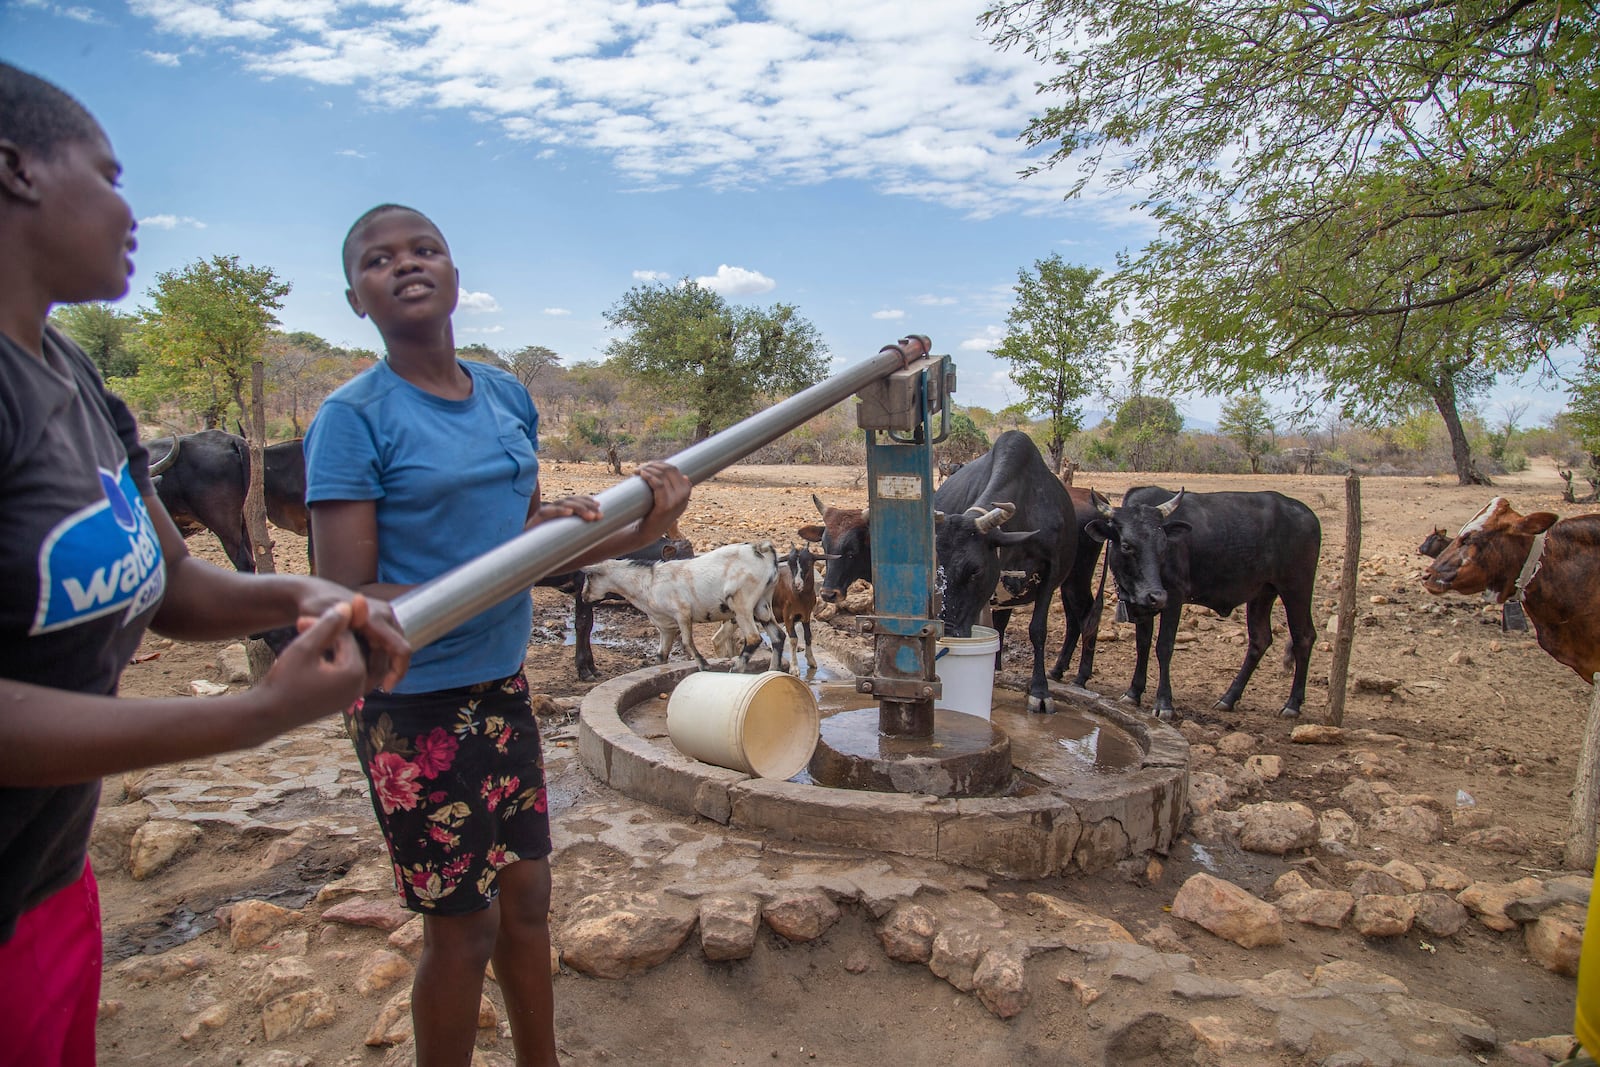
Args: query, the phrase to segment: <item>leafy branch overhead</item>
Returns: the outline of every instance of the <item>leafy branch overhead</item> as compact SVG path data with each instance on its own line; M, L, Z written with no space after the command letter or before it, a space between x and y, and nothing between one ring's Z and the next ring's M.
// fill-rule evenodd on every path
M1158 239L1123 258L1115 282L1137 308L1139 349L1151 371L1176 388L1228 393L1277 385L1311 389L1355 416L1393 408L1396 395L1435 403L1540 363L1551 348L1595 330L1600 224L1600 11L1593 0L1538 0L1514 5L1458 0L1423 5L1354 3L1321 6L1237 0L1038 0L996 5L982 16L998 47L1024 49L1053 70L1040 89L1046 106L1023 133L1030 146L1049 150L1040 167L1076 166L1080 193L1092 179L1133 195L1160 225Z

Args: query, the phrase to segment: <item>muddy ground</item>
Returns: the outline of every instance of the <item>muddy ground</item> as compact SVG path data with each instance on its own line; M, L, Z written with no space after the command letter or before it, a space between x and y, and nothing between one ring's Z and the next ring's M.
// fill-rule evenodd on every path
M1453 478L1368 478L1361 485L1364 521L1358 616L1345 727L1401 737L1385 754L1381 776L1403 794L1429 794L1452 808L1462 795L1526 835L1526 850L1510 853L1460 846L1447 817L1444 840L1426 846L1379 840L1361 846L1374 862L1429 859L1491 882L1562 874L1561 846L1590 688L1539 649L1529 635L1505 634L1477 598L1433 597L1420 587L1417 545L1435 524L1454 530L1499 492L1519 510L1584 511L1562 503L1555 465L1543 461L1489 489L1456 487ZM847 976L840 963L874 940L870 923L853 915L817 943L789 946L775 940L740 972L708 965L691 945L661 967L619 983L563 972L556 984L564 1063L698 1063L705 1053L676 1055L674 1034L726 1034L727 1062L937 1063L1078 1062L1068 1053L1019 1053L1003 1040L1006 1026L924 969L882 961L861 979ZM1182 880L1200 868L1192 838L1184 837L1150 880L1121 871L1028 884L990 882L989 895L1004 902L1041 887L1114 918L1134 932L1175 924L1201 967L1260 973L1338 958L1358 959L1404 980L1415 994L1471 1010L1494 1026L1502 1042L1570 1032L1575 983L1529 961L1520 932L1496 933L1475 922L1436 945L1414 934L1380 941L1297 926L1285 946L1248 952L1164 914ZM288 884L267 883L259 862L265 840L218 828L169 870L137 883L125 869L101 873L109 963L176 945L222 902L277 888L290 907L381 847L375 833L317 844L300 855ZM1241 612L1181 645L1174 662L1175 701L1182 714L1204 727L1255 733L1262 752L1282 756L1286 772L1255 798L1335 805L1349 778L1326 775L1327 749L1289 744L1290 724L1277 716L1289 684L1274 648L1232 715L1209 712L1243 655ZM697 488L682 527L699 549L761 536L788 546L798 526L816 521L812 492L829 504L864 505L865 481L854 468L738 467ZM102 1063L248 1062L226 1056L227 1031L197 1043L176 1036L194 1016L193 1001L110 977L105 995L125 1007L101 1026ZM1079 475L1115 499L1131 485L1152 482L1194 490L1275 489L1309 503L1324 526L1316 622L1322 631L1334 612L1345 534L1344 478L1323 476ZM125 697L187 693L194 679L220 680L217 645L174 645L151 637L123 680ZM569 605L558 593L535 590L535 632L526 667L534 691L562 700L584 694L563 639ZM604 678L633 670L654 648L653 630L629 612L602 609L595 653ZM572 758L570 718L551 719L553 819L598 789ZM385 1052L359 1044L372 1010L364 1007L350 1022L296 1046L315 1063L380 1064ZM1131 628L1112 626L1108 613L1105 629L1121 636L1101 643L1092 688L1120 694L1133 667ZM1223 876L1262 892L1286 865L1278 858L1213 847L1207 852ZM615 480L599 465L550 464L542 472L544 495L597 491ZM1070 1049L1075 1017L1039 1007L1027 1047ZM1322 722L1327 710L1329 644L1321 636L1302 722ZM348 989L361 955L334 951L315 958L321 985ZM303 541L279 532L280 568L304 570ZM1020 617L1007 643L1008 666L1026 665ZM1347 886L1346 857L1319 856L1331 880ZM1357 677L1399 681L1388 695L1356 687ZM220 932L208 931L192 944L225 953ZM209 535L199 535L191 550L221 559ZM107 807L126 799L123 782L107 782ZM1479 1062L1513 1063L1502 1045ZM571 889L558 868L556 910ZM1052 621L1052 652L1062 632L1058 606Z

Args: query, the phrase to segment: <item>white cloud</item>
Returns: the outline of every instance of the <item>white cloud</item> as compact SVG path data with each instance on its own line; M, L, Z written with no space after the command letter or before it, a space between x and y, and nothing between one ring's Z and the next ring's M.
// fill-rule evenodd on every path
M572 313L570 309L558 307L547 307L542 310L544 315L553 316L570 316Z
M170 214L158 214L139 219L138 223L141 227L171 230L181 226L197 229L206 229L207 223L189 216L178 216Z
M776 287L776 281L758 272L739 267L721 264L714 275L699 277L695 279L697 285L725 296L741 296L768 292Z
M651 282L662 282L670 280L673 277L667 272L648 270L633 270L632 275L634 280L648 283Z
M180 57L175 53L145 50L143 54L154 63L161 66L176 67L180 66Z
M1005 330L1003 326L987 325L981 335L970 337L960 342L958 348L964 351L989 352L999 345L1005 336Z
M370 158L370 154L353 148L338 149L337 155L359 159L365 159Z
M1019 49L1000 51L988 43L971 0L922 0L911 18L903 0L769 0L761 5L699 0L671 4L618 0L378 0L367 6L325 0L130 0L131 10L166 32L265 76L351 87L374 108L454 112L507 140L530 143L540 156L590 150L609 158L624 190L636 192L696 185L729 190L841 180L865 183L886 194L939 203L980 219L1008 212L1055 213L1076 174L1064 168L1020 182L1017 172L1038 159L1016 137L1039 107L1034 84L1049 71ZM1124 210L1128 200L1097 183L1086 196L1098 219L1122 229L1140 224Z
M872 318L876 320L898 320L905 318L905 312L900 309L884 309L872 313Z
M458 299L458 309L470 313L489 313L501 311L500 305L491 294L466 290L461 290Z
M930 294L922 294L913 298L914 302L922 306L950 306L957 303L956 298L951 296L937 296Z
M465 334L494 335L502 332L506 329L504 325L497 324L495 325L476 327L466 327L456 331Z

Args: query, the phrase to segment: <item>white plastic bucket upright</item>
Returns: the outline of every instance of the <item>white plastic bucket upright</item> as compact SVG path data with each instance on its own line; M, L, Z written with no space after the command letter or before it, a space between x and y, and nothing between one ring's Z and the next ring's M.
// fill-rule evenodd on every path
M936 673L942 685L942 695L935 703L935 707L964 713L988 720L991 716L996 654L1000 645L999 633L991 627L973 625L970 637L940 637Z
M789 779L807 766L820 737L820 717L814 695L805 683L786 672L770 671L754 675L702 671L685 676L670 694L667 711L668 734L675 747L690 758L765 778Z

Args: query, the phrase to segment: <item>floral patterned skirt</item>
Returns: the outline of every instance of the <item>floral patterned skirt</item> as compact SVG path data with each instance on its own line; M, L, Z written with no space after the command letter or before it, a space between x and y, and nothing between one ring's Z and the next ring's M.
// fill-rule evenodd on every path
M539 728L530 706L527 682L520 672L502 680L428 693L402 694L372 692L346 710L346 726L368 780L375 813L391 854L397 887L408 909L428 914L461 915L487 908L497 896L496 872L513 861L544 858L552 850Z

